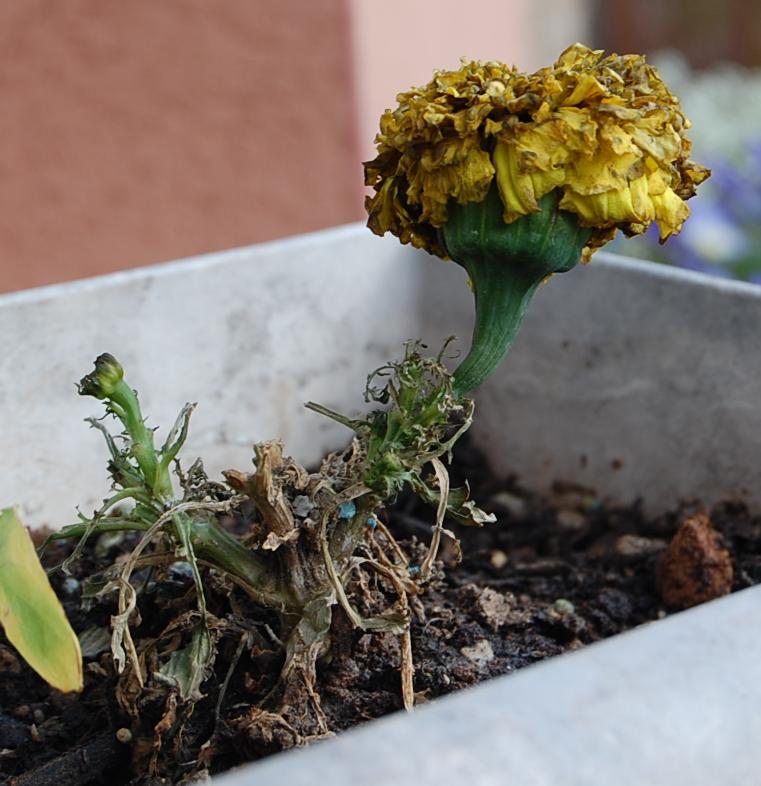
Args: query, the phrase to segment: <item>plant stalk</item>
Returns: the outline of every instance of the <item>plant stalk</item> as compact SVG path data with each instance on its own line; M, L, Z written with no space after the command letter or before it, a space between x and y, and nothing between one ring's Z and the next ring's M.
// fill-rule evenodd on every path
M214 519L198 517L193 519L190 525L190 538L194 551L199 558L227 572L245 584L252 597L259 603L277 608L284 606L284 596L270 565L256 553L246 547Z
M531 299L540 283L554 273L568 271L578 263L591 230L580 226L576 216L558 208L559 194L552 192L541 199L538 210L509 223L504 222L504 208L497 186L493 184L486 198L480 203L452 204L449 209L449 219L441 231L441 238L451 258L467 271L474 291L476 312L473 339L470 351L454 374L454 392L461 396L479 386L496 368L512 345Z
M478 387L499 365L511 347L521 325L527 309L537 287L540 282L522 273L519 264L507 265L500 259L480 259L475 262L467 261L464 265L470 277L475 297L475 321L470 351L454 373L453 388L456 396L461 396Z

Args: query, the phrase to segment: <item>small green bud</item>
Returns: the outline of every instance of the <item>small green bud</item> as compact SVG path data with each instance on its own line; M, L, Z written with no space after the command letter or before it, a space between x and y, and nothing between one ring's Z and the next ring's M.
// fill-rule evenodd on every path
M107 398L113 394L118 384L122 381L124 372L122 367L112 355L105 353L96 358L94 371L82 378L78 386L79 395L91 396L101 399Z

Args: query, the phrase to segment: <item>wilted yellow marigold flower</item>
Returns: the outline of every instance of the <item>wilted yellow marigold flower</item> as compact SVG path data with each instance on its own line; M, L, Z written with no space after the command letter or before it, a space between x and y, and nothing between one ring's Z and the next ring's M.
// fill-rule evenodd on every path
M403 241L443 257L447 255L437 230L447 222L449 202L464 203L484 201L495 178L508 224L539 209L539 199L558 188L560 209L576 214L581 226L593 228L582 255L587 257L614 236L618 227L629 235L641 233L654 221L659 225L661 241L678 232L690 212L685 202L710 172L689 160L691 145L684 132L690 126L677 102L655 70L639 55L608 55L575 43L552 66L528 75L500 63L467 62L458 71L438 71L428 85L398 95L399 106L381 116L377 158L365 164L365 180L377 192L366 200L369 227L378 235L390 231Z

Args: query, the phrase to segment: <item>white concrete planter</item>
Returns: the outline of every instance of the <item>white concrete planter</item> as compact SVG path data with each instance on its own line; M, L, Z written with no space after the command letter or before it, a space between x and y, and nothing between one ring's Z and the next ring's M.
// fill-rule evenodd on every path
M401 341L422 336L434 348L453 332L468 346L472 307L461 270L351 226L298 238L70 284L0 296L0 504L18 504L29 523L62 526L61 512L92 508L107 491L99 434L88 433L81 419L94 412L92 402L76 396L73 385L103 350L121 359L153 422L168 425L185 400L199 401L185 455L203 455L208 470L249 466L253 441L283 436L290 453L308 463L347 438L343 429L301 409L308 398L345 411L360 409L362 383L369 369L399 354ZM539 291L510 359L479 394L474 431L499 470L516 470L527 485L540 489L556 478L580 482L619 502L642 496L653 512L694 496L708 503L730 495L743 497L756 510L761 506L761 290L602 254L589 266L555 278ZM219 779L220 783L311 784L317 779L335 786L413 783L544 784L750 784L761 778L761 587L743 592L436 702L410 716L399 714L304 751L284 754Z

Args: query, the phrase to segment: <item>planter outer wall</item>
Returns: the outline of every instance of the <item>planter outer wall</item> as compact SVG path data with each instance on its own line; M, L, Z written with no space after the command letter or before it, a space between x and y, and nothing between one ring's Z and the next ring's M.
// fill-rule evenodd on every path
M281 754L216 780L219 786L242 786L253 782L276 786L358 786L584 786L748 786L759 782L761 719L761 667L758 656L761 645L761 627L758 622L761 587L755 587L573 652L486 682L416 709L411 718L400 712L304 750Z

